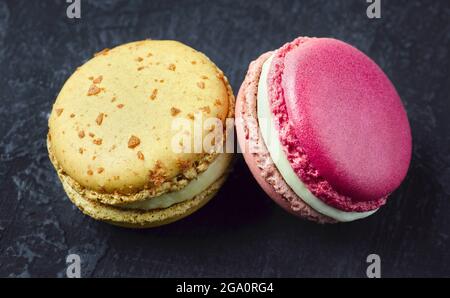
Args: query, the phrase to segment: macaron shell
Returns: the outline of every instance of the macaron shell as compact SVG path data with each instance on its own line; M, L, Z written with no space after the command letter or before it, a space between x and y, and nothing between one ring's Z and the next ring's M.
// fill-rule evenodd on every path
M189 200L172 206L168 208L145 211L130 210L122 209L108 205L102 204L94 200L90 200L85 198L72 188L66 179L69 176L57 173L67 194L71 201L85 214L97 220L103 221L118 226L130 228L147 228L156 227L174 222L183 218L195 212L207 203L210 199L214 197L226 180L228 173L224 173L224 175L215 182L206 190Z
M256 111L257 89L263 63L272 55L271 51L260 56L258 59L251 63L245 79L239 91L236 101L236 128L239 144L243 152L244 159L257 182L271 199L288 212L302 218L321 223L335 223L336 221L315 211L305 203L293 192L283 179L270 157L259 130Z
M311 164L330 185L341 194L351 197L355 201L369 201L381 198L389 194L397 188L404 178L408 169L411 156L411 134L408 120L400 98L392 84L384 73L371 59L355 48L338 40L326 38L308 39L287 53L284 62L285 67L282 78L282 83L289 120Z
M124 45L100 53L81 67L71 76L62 89L57 99L49 120L49 133L52 143L52 152L62 169L83 187L96 192L116 194L133 194L144 189L152 188L181 174L183 169L201 161L206 154L174 154L171 143L173 134L172 122L177 116L193 122L192 116L197 112L204 117L217 117L222 120L233 115L234 109L234 98L227 80L219 69L204 55L187 46L175 41L152 41L148 40Z

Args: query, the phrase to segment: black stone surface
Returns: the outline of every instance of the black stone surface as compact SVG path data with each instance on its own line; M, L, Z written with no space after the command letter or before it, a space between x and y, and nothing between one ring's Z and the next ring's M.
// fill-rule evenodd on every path
M374 253L381 255L383 276L450 276L450 114L449 87L450 9L448 1L382 1L382 19L372 21L366 17L366 0L314 1L194 1L124 1L82 1L82 19L73 21L66 17L66 1L34 1L0 0L0 277L63 277L66 270L65 258L70 253L78 253L82 259L82 276L90 277L365 277L367 255ZM126 42L148 38L180 40L205 53L223 69L237 92L250 62L263 52L276 48L300 35L309 36L332 36L353 44L368 54L385 70L396 86L408 110L414 138L414 155L408 177L384 208L368 219L348 224L321 226L299 220L282 211L259 189L241 158L221 193L204 208L182 221L156 229L137 231L118 228L92 220L79 212L66 197L47 156L45 142L48 115L55 97L69 75L95 52Z

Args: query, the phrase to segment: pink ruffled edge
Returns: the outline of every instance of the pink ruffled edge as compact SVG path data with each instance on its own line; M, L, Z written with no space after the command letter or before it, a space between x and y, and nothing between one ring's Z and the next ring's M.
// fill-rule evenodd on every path
M320 223L335 223L338 221L319 213L309 206L299 197L295 193L287 184L276 167L263 141L261 133L259 128L257 114L257 96L259 80L263 64L274 52L269 52L262 55L250 64L247 74L236 99L236 128L239 144L242 149L245 160L255 178L270 198L287 211L299 217Z

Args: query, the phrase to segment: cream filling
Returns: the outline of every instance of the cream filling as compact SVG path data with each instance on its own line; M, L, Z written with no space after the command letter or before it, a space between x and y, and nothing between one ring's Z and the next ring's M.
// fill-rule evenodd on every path
M260 130L264 141L271 157L278 170L286 182L291 188L305 203L318 212L329 217L341 222L349 222L367 217L375 213L378 209L366 212L348 212L337 209L326 204L311 193L306 186L295 173L290 164L280 142L278 132L273 121L272 113L270 107L267 82L268 74L273 57L273 54L263 65L258 87L257 102L257 114Z
M167 208L175 204L183 202L192 199L197 195L204 191L224 174L230 162L231 157L226 153L222 153L209 165L208 169L197 176L197 178L191 181L183 188L181 190L164 194L157 197L150 198L146 200L136 202L124 205L124 208L132 209L147 210Z

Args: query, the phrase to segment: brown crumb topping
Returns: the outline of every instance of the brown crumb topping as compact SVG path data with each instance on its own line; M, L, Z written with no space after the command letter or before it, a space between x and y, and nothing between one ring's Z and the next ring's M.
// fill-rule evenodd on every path
M146 67L142 66L140 67L139 68L138 66L137 71L140 71L144 69Z
M94 84L92 84L89 89L87 95L90 96L96 95L100 93L102 89L98 87Z
M79 139L80 137L81 139L85 137L85 133L84 130L82 130L78 132Z
M201 110L205 113L210 114L211 112L211 110L209 106L206 106L199 109Z
M214 103L215 106L221 106L222 104L221 100L220 99L216 99Z
M205 83L203 82L197 82L197 86L201 89L205 89Z
M101 145L102 143L102 139L100 138L96 138L98 139L94 139L93 142L95 145Z
M207 80L208 80L208 76L202 75L204 76L201 76L202 79Z
M180 170L181 171L183 172L187 170L191 167L191 162L190 162L186 160L178 159L177 161L177 165Z
M138 151L137 154L138 159L143 160L145 159L144 154L140 151Z
M103 50L99 52L94 54L94 58L95 57L102 55L104 56L107 55L110 50L109 48L107 48L103 49Z
M174 64L170 64L168 67L169 70L174 71L176 70L176 65Z
M97 125L99 125L99 127L102 123L104 118L104 113L101 113L97 116L96 121Z
M144 59L141 57L137 57L136 60L138 62L142 62Z
M101 167L97 169L97 173L99 174L103 173L105 169L102 167Z
M162 162L161 161L157 161L155 166L154 169L149 171L149 180L153 185L158 186L162 184L165 180L165 173Z
M119 104L118 103L117 108L122 109L124 106L124 104Z
M87 173L90 177L91 176L94 174L92 170L88 170Z
M155 100L158 94L158 89L154 89L152 92L151 96L150 97L151 100Z
M180 109L173 107L172 107L170 111L172 116L174 117L178 115L181 111Z
M89 137L93 138L94 136L95 138L95 134L91 132L89 133Z
M190 114L187 114L188 118L192 120L196 119L195 118L193 114L192 113L188 113Z
M56 113L58 117L61 116L62 112L63 114L64 109L60 108L61 109L56 109Z
M129 140L128 143L128 148L133 149L140 145L140 141L141 142L139 138L133 135L132 135Z
M83 148L79 148L79 153L82 154L84 153L84 149Z
M101 74L100 76L94 79L93 82L95 84L100 84L102 82L103 78L103 77Z

